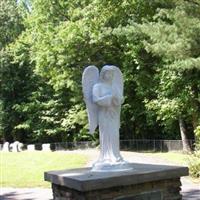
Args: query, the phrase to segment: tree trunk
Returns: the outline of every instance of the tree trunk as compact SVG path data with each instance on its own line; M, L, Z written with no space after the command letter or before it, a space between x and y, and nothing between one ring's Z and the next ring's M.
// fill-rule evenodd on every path
M200 116L200 104L199 97L200 89L198 85L194 83L193 83L192 87L193 101L192 100L193 104L192 102L193 110L194 110L193 113L192 117L193 117L192 121L193 129L195 130L197 127L199 122ZM197 139L195 134L194 133L195 142L196 140ZM194 72L192 72L196 74L195 75L198 73ZM199 72L197 76L200 75L200 74Z
M179 118L179 124L181 136L183 147L183 151L188 152L192 151L191 150L191 146L190 148L189 142L187 138L187 131L185 123L183 119L181 118Z

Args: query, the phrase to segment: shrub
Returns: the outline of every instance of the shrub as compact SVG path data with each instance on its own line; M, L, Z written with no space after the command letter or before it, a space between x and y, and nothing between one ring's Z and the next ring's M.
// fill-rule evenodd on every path
M196 151L195 151L189 161L189 172L192 177L196 178L200 178L200 150Z
M196 141L195 150L190 159L189 160L189 171L191 176L195 178L200 178L200 126L199 126L195 129Z

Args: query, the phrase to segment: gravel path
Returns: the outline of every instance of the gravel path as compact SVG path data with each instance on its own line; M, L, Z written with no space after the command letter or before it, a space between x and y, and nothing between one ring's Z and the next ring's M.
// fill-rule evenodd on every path
M51 189L35 188L1 188L0 193L0 200L49 200L53 199ZM122 152L123 157L128 161L133 162L141 163L158 164L162 164L173 165L173 163L170 163L164 159L160 158L155 158L149 155L143 154L144 153L126 152ZM200 200L200 185L198 184L194 184L189 178L185 177L184 176L181 180L182 184L182 188L183 200ZM97 150L86 150L88 151L81 150L78 150L74 151L66 151L66 153L84 154L85 155L89 156L90 159L87 165L87 166L91 166L92 163L96 158L97 160L98 152Z

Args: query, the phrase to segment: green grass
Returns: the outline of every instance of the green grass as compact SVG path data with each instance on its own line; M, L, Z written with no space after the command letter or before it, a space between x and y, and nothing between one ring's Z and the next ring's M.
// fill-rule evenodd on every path
M175 165L188 166L189 168L189 163L191 158L191 154L189 154L178 152L169 152L163 153L163 152L161 153L145 153L148 155L152 157L159 158L166 160L166 164L170 163L174 163ZM200 178L195 178L191 176L189 176L188 179L194 183L199 184L200 184Z
M188 164L188 162L189 154L185 154L180 152L181 153L177 152L170 152L162 153L164 152L161 152L157 153L146 153L149 155L153 157L157 157L160 158L165 159L165 160L175 164L187 166Z
M60 170L70 168L76 168L84 166L87 162L87 158L83 155L71 154L63 152L41 152L23 152L17 153L9 152L11 153L0 152L0 171L1 175L0 182L0 187L49 187L51 184L43 180L44 174L45 171L56 170Z
M44 152L38 151L36 152L23 152L17 153L9 152L11 153L0 152L0 187L50 187L50 183L43 180L45 170L46 171L55 170L59 170L73 168L83 167L88 161L88 157L84 155L80 154L69 153L63 152ZM166 160L166 164L168 163L173 163L179 165L188 165L188 159L190 155L176 152L158 153L148 153L144 153L144 154L153 158L160 158Z

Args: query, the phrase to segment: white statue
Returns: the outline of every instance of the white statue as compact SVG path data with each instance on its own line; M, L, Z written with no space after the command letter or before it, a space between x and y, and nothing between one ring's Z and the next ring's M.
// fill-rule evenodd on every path
M120 69L115 66L111 65L105 65L102 69L99 76L99 71L97 67L93 66L89 66L84 70L82 78L83 91L84 95L84 99L86 104L89 122L89 128L91 135L99 125L100 143L100 155L97 161L93 165L92 171L117 171L126 170L130 169L130 168L127 162L123 160L122 156L120 155L119 140L120 116L121 105L123 102L123 78Z

